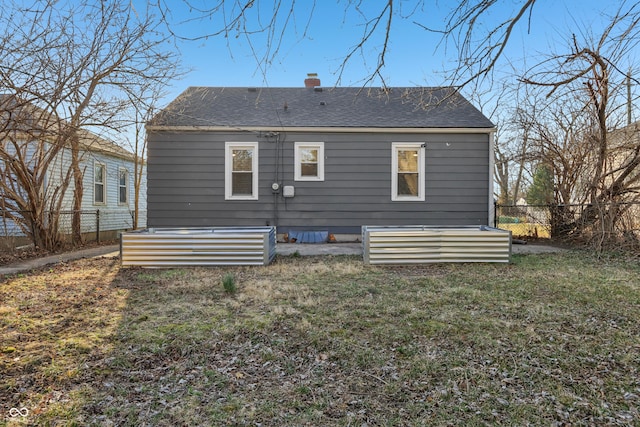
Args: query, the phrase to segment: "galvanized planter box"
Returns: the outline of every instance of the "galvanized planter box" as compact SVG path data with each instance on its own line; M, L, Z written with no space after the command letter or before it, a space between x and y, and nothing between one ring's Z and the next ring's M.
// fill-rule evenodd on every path
M511 254L511 232L486 226L445 227L427 226L362 226L363 255L365 263L372 264L408 264L450 262L496 262L509 263Z
M164 267L187 266L250 265L268 265L274 258L276 254L276 227L255 227L219 228L159 228L123 233L121 237L120 249L122 266Z

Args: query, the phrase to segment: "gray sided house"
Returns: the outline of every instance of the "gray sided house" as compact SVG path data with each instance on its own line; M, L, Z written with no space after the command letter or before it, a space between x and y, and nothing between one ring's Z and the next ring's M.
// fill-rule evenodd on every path
M277 226L278 233L297 231L325 231L336 234L360 233L362 225L431 225L448 226L493 224L492 166L494 124L457 92L449 88L393 88L387 89L321 88L317 79L306 79L309 87L289 88L190 87L148 123L148 227Z

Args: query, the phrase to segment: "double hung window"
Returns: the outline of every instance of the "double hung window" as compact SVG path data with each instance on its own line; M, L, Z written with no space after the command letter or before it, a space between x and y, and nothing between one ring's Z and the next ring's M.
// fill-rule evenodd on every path
M258 142L227 142L225 146L225 200L258 200Z
M94 165L94 204L106 204L106 165L95 162Z
M425 201L425 169L424 150L423 143L392 143L392 201Z
M120 205L128 204L128 170L124 168L120 168L118 178L119 179L118 184L118 201Z
M295 165L294 170L296 181L324 181L324 142L296 142L294 148Z

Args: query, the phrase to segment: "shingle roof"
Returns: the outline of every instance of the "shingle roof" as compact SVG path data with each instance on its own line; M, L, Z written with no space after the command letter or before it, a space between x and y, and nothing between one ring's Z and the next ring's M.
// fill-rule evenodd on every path
M0 94L0 130L21 132L29 136L39 135L48 140L56 137L56 133L67 126L67 122L56 115L37 106L31 102L20 99L15 96L7 94ZM76 130L82 146L86 151L97 152L129 160L134 160L134 154L113 142L85 129L81 128Z
M287 88L189 87L147 124L156 127L178 127L182 126L243 128L248 127L284 127L397 128L494 128L493 123L456 91L450 88L436 87L374 89L358 88Z

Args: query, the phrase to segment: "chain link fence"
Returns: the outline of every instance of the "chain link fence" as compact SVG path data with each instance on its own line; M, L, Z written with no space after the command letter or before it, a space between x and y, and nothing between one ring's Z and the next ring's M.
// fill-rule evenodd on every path
M79 211L80 231L85 242L98 242L116 239L119 231L133 229L135 211L127 210L99 210L91 210ZM23 218L30 218L30 212L26 211L4 214L0 210L0 248L9 249L32 243L30 236L34 230L34 226L27 219L18 222L11 219L15 214ZM58 215L58 232L63 242L71 240L74 211L60 211ZM138 211L138 228L146 227L146 211ZM49 212L45 212L43 217L46 221L50 217Z
M536 205L495 205L495 226L502 229L511 230L514 237L546 239L562 236L566 236L567 231L579 230L583 236L596 235L601 236L607 233L605 237L611 241L636 240L640 237L640 203L622 203L614 205L601 205L599 211L591 204ZM615 216L614 226L606 227L605 221Z
M546 239L551 238L551 211L549 206L543 205L538 206L524 205L502 205L496 204L495 209L495 227L511 231L513 237L539 238Z

